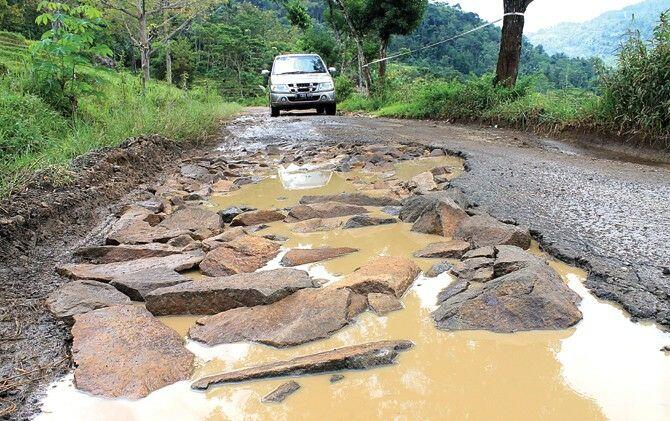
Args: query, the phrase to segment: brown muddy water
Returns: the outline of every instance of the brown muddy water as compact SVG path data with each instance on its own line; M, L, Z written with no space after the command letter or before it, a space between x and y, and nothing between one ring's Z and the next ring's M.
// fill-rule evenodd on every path
M189 340L187 347L197 355L199 363L193 378L345 346L385 339L410 339L416 346L399 357L396 365L367 371L344 372L344 380L331 384L329 374L295 378L302 388L281 404L263 404L260 399L287 379L279 379L213 387L205 393L192 391L188 381L165 387L138 401L100 399L75 390L71 374L52 385L43 403L42 420L198 420L367 419L430 420L434 419L559 420L603 419L624 420L670 420L670 357L658 349L670 343L670 335L649 324L634 323L618 308L595 299L582 284L587 273L552 259L551 264L583 299L580 307L585 317L576 327L563 331L499 334L481 331L451 332L436 330L431 315L438 292L454 280L448 273L431 279L421 275L403 299L405 309L382 317L367 311L353 324L328 339L288 349L278 349L256 344L240 343L208 347ZM295 205L306 194L331 194L346 191L368 191L373 184L394 177L406 179L437 166L451 166L456 177L462 169L460 161L445 157L421 159L398 164L386 174L358 171L342 174L324 170L324 166L302 167L283 167L260 182L212 199L211 207L221 208L243 204L259 208L282 208ZM409 223L345 230L340 229L306 234L293 232L290 225L278 221L261 233L288 236L282 250L327 246L350 246L362 250L334 260L302 266L314 277L334 282L377 255L409 256L426 245L442 238L410 232ZM161 320L184 336L197 317L166 317ZM418 263L424 270L439 260L420 259ZM283 253L261 270L277 268Z

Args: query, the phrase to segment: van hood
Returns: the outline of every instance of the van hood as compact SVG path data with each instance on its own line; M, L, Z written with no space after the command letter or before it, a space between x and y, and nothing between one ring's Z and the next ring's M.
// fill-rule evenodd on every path
M304 74L296 74L274 75L271 76L271 84L283 84L306 83L315 83L332 82L332 78L330 74L326 73L308 73Z

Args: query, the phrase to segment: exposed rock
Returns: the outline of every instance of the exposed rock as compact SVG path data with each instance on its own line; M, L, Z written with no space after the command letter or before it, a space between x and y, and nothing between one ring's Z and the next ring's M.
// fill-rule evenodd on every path
M201 390L206 390L211 386L221 384L295 375L315 374L340 370L363 370L385 365L393 364L399 353L407 350L413 346L412 341L382 341L360 345L355 345L295 358L291 360L271 363L255 367L220 374L203 378L193 383L191 388Z
M209 252L205 257L200 266L202 273L208 276L224 276L242 273L254 272L264 266L278 254L280 246L276 243L263 238L250 235L244 235L236 237L232 240Z
M438 294L437 301L437 305L441 304L450 298L467 290L470 285L469 281L456 281L449 285Z
M485 246L487 247L482 247L469 251L463 255L463 258L466 259L481 257L494 258L496 254L496 250L491 246Z
M211 345L244 341L253 341L277 347L292 346L328 337L350 323L352 319L366 309L366 298L347 289L318 289L305 288L273 304L253 307L240 307L212 316L199 319L196 325L190 329L189 336L193 339Z
M226 229L222 233L204 240L202 243L205 251L210 251L219 247L233 240L238 237L246 235L248 228L242 227L234 227Z
M165 207L165 204L161 201L157 199L153 198L155 199L151 199L143 201L137 203L137 205L142 207L146 209L155 214L159 213L164 211Z
M453 269L453 265L446 261L434 264L425 274L426 277L433 278L438 276L443 273L451 271Z
M344 375L340 374L335 374L331 375L329 380L331 384L332 383L336 383L344 379L345 377Z
M156 227L171 230L186 230L190 235L199 240L207 238L217 234L221 231L223 224L220 216L215 212L199 207L193 206L180 209L170 215Z
M446 330L489 330L497 332L513 332L517 331L563 329L572 326L581 320L582 315L577 306L581 298L563 283L557 273L546 264L534 264L522 269L473 287L472 285L463 292L445 295L446 299L433 314L438 328Z
M458 240L450 240L445 242L434 243L429 245L423 249L414 253L414 256L420 258L451 258L460 259L470 248L470 243Z
M75 316L75 323L72 329L73 342L72 347L72 355L75 366L74 381L76 388L100 397L138 399L146 396L151 392L178 381L187 380L192 372L194 357L183 345L182 338L173 330L164 325L143 308L130 305L124 305L105 308Z
M400 298L412 284L420 272L420 268L412 260L402 257L378 257L344 278L335 285L340 288L348 288L360 294L379 293L388 294L392 294Z
M257 210L254 208L249 208L233 206L234 207L229 207L225 209L218 211L219 216L222 218L222 223L231 223L235 217L239 216L245 212L249 212Z
M130 273L124 276L120 276L111 281L110 284L129 297L134 301L145 301L148 294L156 289L168 287L191 281L192 279L169 268L161 267L157 267Z
M165 227L156 226L154 218L161 218L145 208L138 206L131 206L125 211L111 229L106 240L108 244L143 244L155 242L165 241L183 234L187 234L188 230L184 228L177 228L169 229Z
M461 206L460 202L456 200L458 195L454 194L457 189L449 189L446 191L432 192L432 193L424 195L413 196L404 200L400 212L400 218L402 222L414 223L425 213L429 211L434 210L438 203L444 200L455 203L462 208L466 206Z
M206 168L198 165L191 164L187 164L182 166L180 170L181 176L201 181L211 181L213 177Z
M197 242L189 235L185 234L174 238L168 241L168 245L182 250L182 251L198 247L201 244ZM161 243L156 243L159 244Z
M289 238L285 236L274 234L267 234L262 237L272 241L279 242L284 242L288 240Z
M172 315L210 315L215 314L238 307L249 307L274 303L303 288L313 288L317 286L305 271L293 269L277 269L274 270L240 274L226 277L198 280L184 283L174 286L155 290L146 296L147 303L146 307L151 313L157 316Z
M336 195L308 196L303 196L300 200L300 204L307 205L318 203L331 202L336 202L360 206L374 206L378 207L385 206L400 206L400 201L394 198L385 196L372 196L360 193L343 193Z
M487 215L475 215L464 220L455 231L453 237L459 239L470 242L475 247L479 247L501 245L513 245L521 248L525 250L529 248L531 244L531 237L528 229L509 224L503 223Z
M65 319L69 324L73 321L72 317L76 315L102 308L122 304L130 304L130 298L118 291L112 286L97 281L87 280L73 281L63 285L54 291L47 297L46 304L52 314L59 319Z
M330 218L324 219L320 218L316 218L294 223L290 230L297 233L309 233L325 231L330 231L338 228L342 226L345 221L340 218Z
M454 265L453 271L460 281L477 282L486 282L494 277L494 272L493 267L494 259L483 257L476 257L478 258L467 259Z
M430 156L433 157L445 156L446 155L443 149L434 149L430 152Z
M214 183L211 188L212 188L212 192L217 193L223 193L232 191L237 190L240 188L232 182L234 181L223 179L225 180L220 180Z
M525 251L519 247L506 245L495 246L496 252L496 256L494 266L494 273L496 277L504 275L534 264L541 264L546 263L543 259Z
M286 216L279 211L271 210L256 210L258 211L245 212L235 217L231 222L231 226L251 226L269 223L272 222L284 220Z
M282 266L289 267L298 266L336 258L345 255L359 251L358 249L346 247L337 248L323 247L322 248L308 249L293 249L287 252L283 257L280 263Z
M367 209L361 206L351 205L335 202L325 202L309 205L302 205L294 206L290 211L286 219L286 222L295 222L318 218L329 218L368 213Z
M367 215L356 215L348 220L342 227L344 229L350 229L374 226L391 224L398 223L398 220L394 218L386 218L374 217Z
M394 216L399 216L402 208L399 206L387 206L380 209L380 210L385 213Z
M149 243L151 244L108 246L98 246L82 247L75 251L74 256L86 262L96 264L101 264L118 262L155 257L161 257L180 253L184 251L183 247L174 247L166 244L158 243Z
M394 296L386 294L376 293L371 293L367 295L368 306L378 315L382 316L391 312L403 309L404 307L401 301Z
M435 181L434 177L432 173L427 171L412 177L411 181L416 185L416 190L422 194L426 194L432 191L437 190L438 187Z
M300 385L294 381L289 381L279 386L274 390L270 393L262 398L262 403L279 403L283 402L286 398L300 389Z
M61 275L76 279L90 279L105 282L109 282L126 278L131 275L156 269L165 269L179 272L194 268L203 260L203 252L199 250L162 257L157 257L120 262L97 265L89 264L68 264L57 267L57 272Z

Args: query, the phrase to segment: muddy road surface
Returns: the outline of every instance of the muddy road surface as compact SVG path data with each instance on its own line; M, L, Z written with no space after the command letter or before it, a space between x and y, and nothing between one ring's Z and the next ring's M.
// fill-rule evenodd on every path
M329 413L332 418L519 419L666 419L670 415L667 385L670 358L660 349L670 345L670 171L667 167L507 130L349 116L327 117L298 113L271 119L264 109L252 109L224 127L219 143L181 150L170 149L146 167L131 153L100 171L112 181L90 180L77 189L45 196L42 200L81 204L55 214L45 203L35 215L27 235L2 238L7 251L2 270L2 375L0 407L8 418L87 419L93 412L107 419L182 419L317 418ZM3 224L20 224L9 215ZM480 405L484 395L492 404Z

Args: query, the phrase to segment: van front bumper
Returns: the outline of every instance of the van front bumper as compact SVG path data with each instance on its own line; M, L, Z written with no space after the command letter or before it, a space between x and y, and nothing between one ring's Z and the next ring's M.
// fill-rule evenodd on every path
M272 107L283 109L291 109L312 108L330 105L335 103L336 101L335 91L324 91L326 92L295 93L270 93L270 103Z

